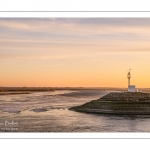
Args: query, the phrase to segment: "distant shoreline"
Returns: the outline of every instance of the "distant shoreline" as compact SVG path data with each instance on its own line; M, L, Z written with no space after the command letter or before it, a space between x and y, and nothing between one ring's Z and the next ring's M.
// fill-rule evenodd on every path
M3 92L43 92L48 91L63 90L105 90L120 91L127 91L127 88L110 87L109 87L0 87L0 93ZM139 88L144 92L150 92L150 88Z
M24 94L30 94L30 92L0 92L0 96L3 95L11 95Z

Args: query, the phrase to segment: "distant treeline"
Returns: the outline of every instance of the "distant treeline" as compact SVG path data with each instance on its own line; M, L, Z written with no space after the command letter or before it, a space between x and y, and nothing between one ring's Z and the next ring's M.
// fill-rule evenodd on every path
M9 92L24 91L47 91L62 90L93 90L91 89L96 90L120 90L118 91L123 90L127 90L124 88L111 88L107 87L109 88L105 87L0 87L0 92Z
M24 91L53 91L54 89L53 88L41 87L0 87L0 92L11 92Z
M123 88L109 87L0 87L0 92L10 92L25 91L47 91L62 90L105 90L120 91L127 91L127 88ZM142 88L140 89L144 92L150 92L150 88Z

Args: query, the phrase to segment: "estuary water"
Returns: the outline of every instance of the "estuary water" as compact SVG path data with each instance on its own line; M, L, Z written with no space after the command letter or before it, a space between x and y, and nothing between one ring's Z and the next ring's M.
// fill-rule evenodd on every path
M7 95L0 95L0 132L150 132L150 116L116 116L110 115L90 114L75 112L67 109L73 106L77 106L83 104L92 100L95 100L106 94L112 92L108 90L79 90L75 91L69 90L55 90L57 91L43 92L33 92L29 94Z

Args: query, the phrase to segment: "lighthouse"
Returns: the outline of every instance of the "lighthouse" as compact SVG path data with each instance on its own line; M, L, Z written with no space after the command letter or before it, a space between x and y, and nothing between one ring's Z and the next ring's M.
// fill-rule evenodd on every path
M128 74L127 72L128 84L128 92L135 92L135 85L130 85L131 74L130 71L131 70L130 68Z
M131 76L130 71L132 69L129 69L129 71L127 75L128 81L128 86L130 86L130 80Z

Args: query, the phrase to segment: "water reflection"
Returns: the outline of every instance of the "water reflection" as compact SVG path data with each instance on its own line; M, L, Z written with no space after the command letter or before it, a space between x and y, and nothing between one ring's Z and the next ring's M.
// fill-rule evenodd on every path
M111 115L89 114L81 113L68 110L68 108L74 106L83 104L86 102L97 99L102 96L110 92L111 91L93 90L70 91L68 90L57 90L59 91L45 92L35 92L30 94L12 95L6 95L0 96L0 132L6 132L2 128L2 123L6 121L18 121L18 129L14 132L149 132L150 120L150 116L119 116ZM13 132L11 131L6 131L9 132Z

